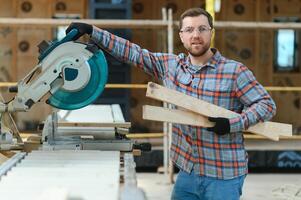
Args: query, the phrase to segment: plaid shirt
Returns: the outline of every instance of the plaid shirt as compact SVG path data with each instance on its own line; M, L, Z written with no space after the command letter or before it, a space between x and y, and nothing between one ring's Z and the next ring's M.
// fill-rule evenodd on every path
M242 130L246 129L250 126L260 121L265 121L271 119L275 113L276 109L275 104L268 93L257 81L250 70L241 63L225 58L215 49L211 49L214 55L204 66L195 66L191 64L189 57L183 54L178 55L163 53L153 53L134 44L127 40L116 36L98 28L94 28L92 38L105 50L120 60L134 65L142 69L149 74L162 80L165 86L183 93L206 101L240 114L238 117L230 118L230 133L220 136L201 127L177 124L173 124L173 129L171 149L171 158L176 165L181 169L189 173L193 170L195 174L222 179L230 179L247 174L247 154L244 147L244 141Z

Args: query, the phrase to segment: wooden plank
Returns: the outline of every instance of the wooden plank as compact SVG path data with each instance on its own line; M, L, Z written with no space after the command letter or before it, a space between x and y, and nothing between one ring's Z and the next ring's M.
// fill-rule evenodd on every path
M221 107L215 105L199 99L184 94L174 90L169 89L154 83L150 82L147 89L146 96L152 98L174 104L181 107L193 112L209 117L224 117L228 118L235 117L239 116L239 114ZM279 140L279 135L290 136L292 135L292 125L288 124L284 124L272 122L266 123L259 123L249 128L248 132L259 134L274 140Z
M130 128L131 126L131 122L123 122L101 123L97 123L81 122L82 123L76 122L60 122L59 121L58 126L63 127L70 127L68 126L75 127L111 127L126 128Z
M102 20L92 19L80 19L82 20L76 19L60 19L38 18L0 18L0 26L21 27L48 27L67 26L73 22L81 22L95 25L104 28L130 28L149 29L150 27L155 28L163 28L167 26L168 22L161 20L106 20L100 19Z
M144 105L143 108L143 119L150 120L175 123L184 124L188 125L206 127L210 127L214 126L214 123L208 121L207 117L191 112L187 111L172 109L154 106Z
M143 119L158 121L176 123L189 125L196 126L207 127L211 127L215 124L207 120L207 117L188 111L179 110L163 108L161 107L149 106L147 105L143 107ZM279 136L275 134L271 134L269 133L270 129L270 126L264 126L267 124L262 124L262 132L256 133L258 134L266 137L273 140L277 141L279 140ZM251 132L253 131L248 129L249 130L243 131L246 132ZM278 130L274 130L276 131L271 133L278 133ZM256 130L252 132L259 132ZM274 128L273 124L271 127Z
M104 28L130 28L149 29L150 27L155 28L162 28L167 26L168 22L161 20L111 20L83 19L79 20L69 19L59 19L37 18L0 18L0 26L20 27L21 26L26 27L30 26L35 27L39 26L40 27L47 27L51 26L53 27L67 25L74 21L79 22L91 24ZM242 21L238 22L234 21L215 21L215 29L256 29L301 29L301 24L293 22L286 23L282 22L278 23L274 22L254 22ZM173 25L178 27L179 21L174 21Z
M121 88L128 89L146 89L148 85L146 84L107 84L106 83L105 88L112 89L117 89ZM285 86L265 86L267 87L263 87L268 91L287 92L292 92L296 91L297 92L301 92L301 87L296 86L291 87ZM17 86L18 83L16 82L0 82L0 88L3 88L13 86Z
M0 153L0 165L9 159L9 158Z
M148 82L148 87L146 92L146 96L151 98L169 103L174 104L181 107L194 112L205 116L218 117L236 117L238 114L229 110L220 107L202 100L196 98L168 88L162 86L152 82Z
M286 137L292 136L292 126L293 125L289 124L274 122L264 122L262 123L258 123L255 125L248 128L247 131L253 133L263 134L265 135L275 133L280 136L288 136Z
M213 123L208 121L207 118L201 115L193 113L194 112L179 110L172 110L170 109L153 106L152 106L147 105L143 106L143 119L150 120L166 122L177 123L189 125L207 127L211 127L214 125ZM274 122L266 122L264 123L259 123L255 128L257 129L253 130L254 126L250 127L248 130L244 130L244 132L248 132L252 133L253 132L257 132L258 127L260 127L263 132L264 130L264 134L258 133L258 134L266 136L267 135L269 135L269 132L275 133L278 135L286 136L288 137L292 135L286 131L289 127L290 125ZM277 138L276 136L275 139Z

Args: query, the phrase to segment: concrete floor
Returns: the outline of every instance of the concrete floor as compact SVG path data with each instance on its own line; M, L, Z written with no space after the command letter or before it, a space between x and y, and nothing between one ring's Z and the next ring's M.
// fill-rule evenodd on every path
M241 200L301 200L301 174L249 174L246 179L244 184L243 193ZM173 185L168 183L168 179L165 175L156 173L137 173L138 187L142 188L145 192L148 200L169 200L171 193Z

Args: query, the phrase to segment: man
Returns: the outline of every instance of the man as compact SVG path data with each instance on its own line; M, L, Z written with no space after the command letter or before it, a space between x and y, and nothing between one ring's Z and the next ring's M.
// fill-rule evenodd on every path
M188 55L182 54L177 55L162 53L153 53L130 42L91 25L79 23L73 23L68 27L67 32L74 28L79 30L78 38L87 32L103 49L122 61L133 64L148 73L162 80L165 86L236 112L240 113L239 117L231 118L209 118L210 121L215 122L215 127L209 128L174 124L171 149L171 158L176 166L180 169L172 194L172 199L187 199L192 200L196 199L213 200L238 200L242 192L242 187L247 171L247 155L244 147L243 130L260 121L265 121L271 119L276 109L274 102L266 91L257 81L247 67L240 63L223 57L218 50L210 47L213 30L212 18L209 13L200 8L193 8L186 11L181 15L179 35L184 46L188 50Z

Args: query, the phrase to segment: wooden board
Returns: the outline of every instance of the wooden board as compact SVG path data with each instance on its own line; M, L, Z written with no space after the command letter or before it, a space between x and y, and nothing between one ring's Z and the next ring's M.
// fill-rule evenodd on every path
M207 117L188 111L179 110L173 109L169 109L160 107L145 105L143 108L143 119L150 120L175 123L190 125L195 126L207 127L211 127L215 124L207 120ZM271 122L266 122L264 123L260 123L256 126L254 131L254 126L250 127L248 130L244 130L244 132L254 132L260 135L267 137L273 140L279 140L279 132L284 136L292 136L286 131L288 127L287 124ZM258 129L262 132L257 133L259 130ZM270 134L274 132L276 134Z
M215 105L199 99L197 99L191 96L186 95L177 91L169 89L154 83L150 82L147 89L146 96L152 98L174 104L181 107L193 112L206 116L215 117L221 117L230 118L239 116L239 114L221 107ZM292 125L272 122L265 122L263 123L259 123L249 128L248 131L249 132L265 136L273 140L279 140L279 135L290 136L292 135Z
M0 165L3 163L8 160L8 158L2 154L0 152Z
M196 126L207 127L211 127L215 124L209 121L208 121L207 117L191 112L187 111L172 109L165 108L161 107L147 105L143 105L143 119L150 120L165 122L169 122L183 124Z
M126 128L130 128L131 126L131 122L120 122L104 123L91 123L85 122L87 123L81 122L83 123L73 122L59 122L57 126L66 127L72 126L70 127L109 127Z

